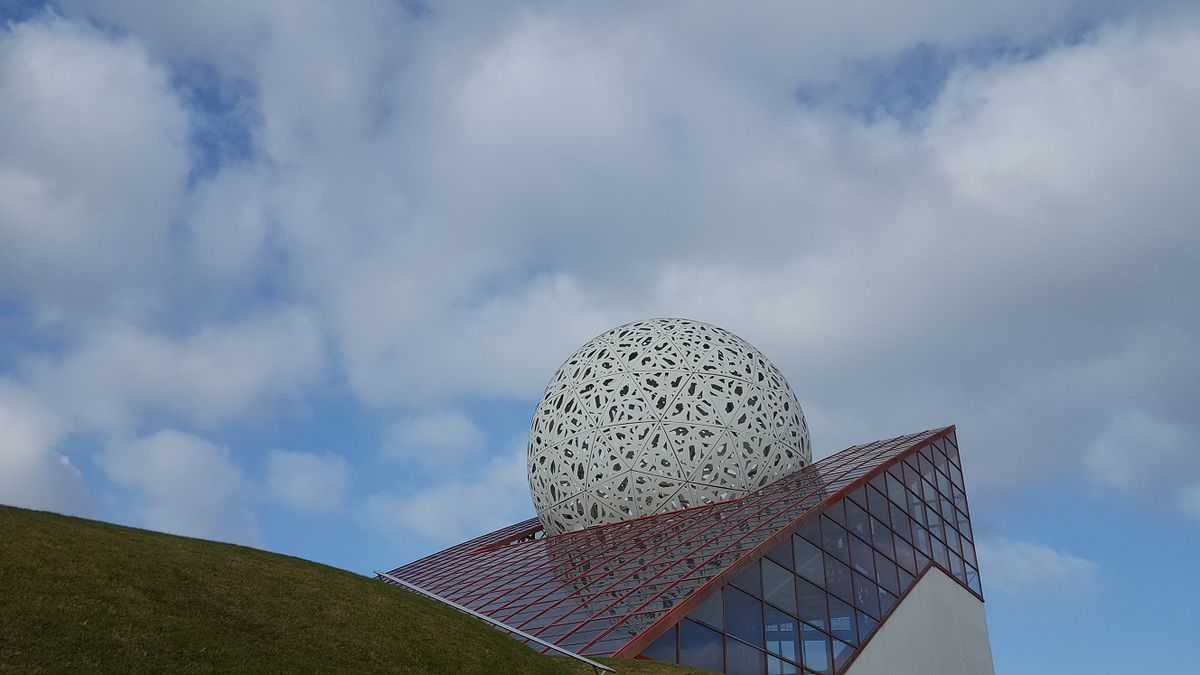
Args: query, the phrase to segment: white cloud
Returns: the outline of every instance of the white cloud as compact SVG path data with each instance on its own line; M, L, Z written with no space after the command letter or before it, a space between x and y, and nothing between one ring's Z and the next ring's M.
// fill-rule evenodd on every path
M80 474L67 457L54 450L63 439L68 427L46 402L11 380L0 378L0 466L0 503L67 513L82 513L86 503Z
M321 337L313 316L303 310L291 308L255 316L237 323L205 327L180 340L128 326L113 327L93 334L80 348L58 359L44 358L30 359L26 369L31 386L56 402L56 407L84 426L106 430L127 430L148 413L166 414L195 425L210 426L239 420L261 418L278 400L285 399L315 379L321 368Z
M344 458L338 455L329 453L322 454L276 450L269 451L267 458L267 491L276 499L294 509L305 511L326 512L338 509L343 505L349 483L349 467Z
M99 463L115 482L135 488L139 492L142 503L138 510L140 523L147 527L176 534L255 545L260 543L256 520L245 504L249 488L226 448L185 433L167 429L149 436L113 446L98 457Z
M997 537L981 537L977 544L977 551L981 567L981 574L986 588L1009 594L1019 594L1057 590L1085 590L1093 586L1100 568L1095 562L1043 545Z
M367 513L382 528L389 531L415 532L431 542L442 544L458 541L504 526L533 515L526 475L526 451L523 443L509 454L492 460L479 474L467 479L456 479L419 490L407 495L373 494L366 502Z
M472 421L457 411L443 410L428 413L397 422L388 429L385 454L393 458L407 460L430 466L450 466L459 465L472 456L481 448L483 437Z
M169 269L169 220L176 215L188 171L188 115L171 89L168 72L153 62L135 40L113 37L78 23L50 17L6 26L0 33L0 147L0 230L0 293L30 301L42 321L72 320L82 316L135 315L160 302L162 274Z

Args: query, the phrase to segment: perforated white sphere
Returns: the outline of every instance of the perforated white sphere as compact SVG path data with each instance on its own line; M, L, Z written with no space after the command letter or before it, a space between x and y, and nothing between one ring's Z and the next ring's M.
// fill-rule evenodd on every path
M684 319L655 319L619 326L589 341L569 358L552 378L534 414L528 444L528 478L535 508L547 533L554 534L742 496L812 462L809 434L800 404L782 374L762 353L736 335L715 326Z

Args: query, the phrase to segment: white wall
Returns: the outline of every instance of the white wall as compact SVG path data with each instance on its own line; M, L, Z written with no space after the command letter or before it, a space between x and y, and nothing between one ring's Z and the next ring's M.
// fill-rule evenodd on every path
M981 601L936 567L929 571L896 609L854 661L845 675L995 675L983 606Z

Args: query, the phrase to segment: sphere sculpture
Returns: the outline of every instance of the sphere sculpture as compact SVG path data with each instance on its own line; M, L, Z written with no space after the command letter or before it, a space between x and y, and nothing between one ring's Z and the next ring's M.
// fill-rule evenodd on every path
M528 440L528 476L533 504L548 535L742 496L812 462L809 434L800 404L782 374L762 353L736 335L715 326L684 319L655 319L619 326L587 342L564 363L551 380L535 412Z

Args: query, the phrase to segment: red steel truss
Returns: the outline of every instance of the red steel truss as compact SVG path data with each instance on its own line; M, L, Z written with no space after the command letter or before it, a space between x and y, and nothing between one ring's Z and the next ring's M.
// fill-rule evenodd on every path
M779 672L840 673L899 600L931 565L937 565L982 599L954 426L850 447L742 498L546 537L536 519L526 520L392 570L390 574L564 648L586 655L638 656L687 662L729 672ZM822 573L813 571L813 555L820 556ZM745 619L742 624L714 625L721 622ZM730 609L713 613L714 602Z

